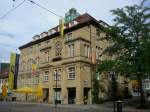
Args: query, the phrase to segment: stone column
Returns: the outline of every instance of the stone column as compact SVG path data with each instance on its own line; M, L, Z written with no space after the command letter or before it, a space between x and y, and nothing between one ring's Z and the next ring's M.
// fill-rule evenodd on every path
M81 75L80 64L77 64L77 66L76 70L77 68L76 73L76 78L78 79L76 79L78 83L77 82L76 89L76 104L83 104L83 84L82 80L83 82Z
M83 88L80 86L79 85L76 89L76 104L83 104Z
M68 104L68 93L67 88L63 87L62 90L61 94L62 96L62 104Z
M92 104L92 92L90 88L88 95L88 104Z

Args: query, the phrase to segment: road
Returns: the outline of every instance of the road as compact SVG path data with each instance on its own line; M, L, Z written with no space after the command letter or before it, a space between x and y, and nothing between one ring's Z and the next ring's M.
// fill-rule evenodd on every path
M58 105L58 108L55 108L54 105L46 104L32 103L28 103L12 102L0 102L0 112L112 112L113 110L111 101L110 103L106 103L99 105ZM123 112L150 112L150 108L149 110L139 110L129 107L124 107Z

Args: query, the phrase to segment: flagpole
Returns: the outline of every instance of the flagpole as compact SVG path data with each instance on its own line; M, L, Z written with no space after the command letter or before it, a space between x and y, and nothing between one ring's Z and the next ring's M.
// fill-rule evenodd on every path
M56 94L55 92L56 96L55 103L55 108L57 108L57 69L56 71L56 92L55 90Z
M89 21L90 34L90 46L91 52L90 50L91 54L91 97L92 95L93 83L93 79L92 70L93 66L92 65L92 45L91 32L91 28L90 23ZM91 99L91 104L93 101L92 100L92 96Z

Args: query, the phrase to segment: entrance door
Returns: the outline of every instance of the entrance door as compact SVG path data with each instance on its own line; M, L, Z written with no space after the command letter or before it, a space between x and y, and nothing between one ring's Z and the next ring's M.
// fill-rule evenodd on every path
M75 104L76 92L76 88L68 88L68 104Z
M61 104L61 88L56 88L58 89L54 88L54 93L55 91L54 96L55 100L54 98L55 102L57 102L57 104Z
M49 89L48 88L44 88L43 91L44 95L43 100L44 102L48 102L49 94Z
M89 100L88 95L89 97L89 92L90 88L84 88L84 99L83 97L84 101L84 104L87 104L88 102L88 98Z

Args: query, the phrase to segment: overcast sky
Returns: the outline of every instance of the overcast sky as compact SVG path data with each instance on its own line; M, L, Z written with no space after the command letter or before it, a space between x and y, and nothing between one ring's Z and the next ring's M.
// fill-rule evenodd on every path
M26 0L26 2L14 11L12 12L4 18L0 20L0 61L9 61L10 52L16 52L16 49L20 46L32 40L32 38L35 34L39 34L44 31L46 31L51 28L57 25L59 21L58 17L32 4ZM62 16L71 8L76 8L79 13L82 14L86 12L90 14L98 20L102 20L108 23L108 24L112 24L112 20L113 16L111 15L110 10L123 7L127 5L130 5L137 4L139 0L32 0L53 11L58 14ZM0 0L0 17L3 15L12 8L13 8L13 0ZM14 5L15 6L22 2L24 0L14 0L16 1Z

